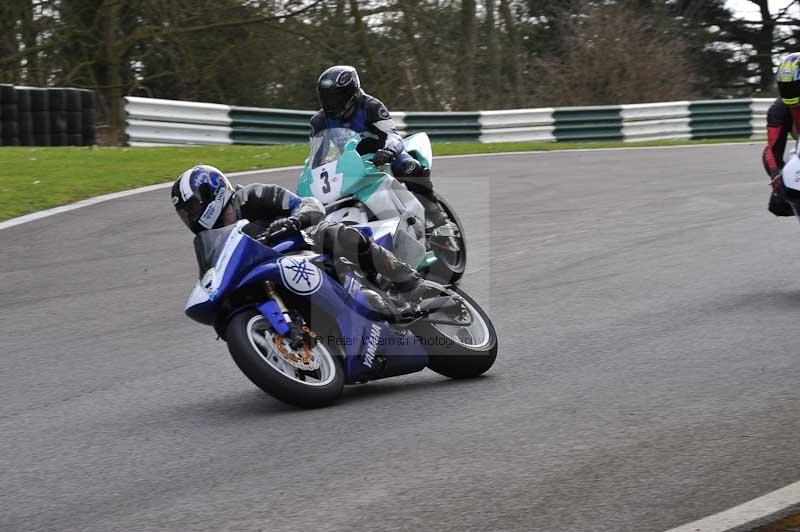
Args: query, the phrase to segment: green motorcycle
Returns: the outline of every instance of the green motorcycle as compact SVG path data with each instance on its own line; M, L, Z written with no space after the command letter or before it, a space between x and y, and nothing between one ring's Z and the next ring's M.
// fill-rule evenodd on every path
M466 267L466 247L463 228L457 215L448 203L437 194L434 198L449 219L447 223L436 227L426 215L427 198L414 194L392 176L388 166L379 168L371 162L373 153L365 153L375 141L347 128L332 128L321 131L311 139L309 155L299 179L297 193L301 196L313 196L320 200L326 208L326 220L356 225L380 244L392 250L399 259L417 268L427 279L446 285L455 285L463 275ZM430 171L432 164L432 152L429 137L424 133L418 133L404 138L405 150L420 163L426 171Z

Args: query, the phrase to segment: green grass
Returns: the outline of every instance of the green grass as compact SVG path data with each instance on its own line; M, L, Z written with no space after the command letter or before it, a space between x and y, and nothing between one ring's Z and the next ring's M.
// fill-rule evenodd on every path
M307 147L303 145L285 146L254 146L135 148L30 148L4 147L0 149L0 220L14 217L98 195L172 180L188 167L200 163L211 164L226 172L300 165L306 156ZM678 145L732 141L725 139L717 141L663 141L636 143L608 142L576 143L537 143L529 142L488 144L466 143L446 143L434 145L434 156L517 151L542 151L563 149Z

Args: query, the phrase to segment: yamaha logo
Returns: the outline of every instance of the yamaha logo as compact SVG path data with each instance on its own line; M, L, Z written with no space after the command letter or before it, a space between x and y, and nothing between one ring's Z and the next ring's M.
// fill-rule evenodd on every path
M367 340L367 345L364 357L364 365L372 369L373 366L381 334L381 328L376 324L372 324L370 331L370 334Z
M305 258L288 256L278 260L278 264L282 280L285 286L295 293L302 295L309 295L316 292L321 287L323 280L321 271Z

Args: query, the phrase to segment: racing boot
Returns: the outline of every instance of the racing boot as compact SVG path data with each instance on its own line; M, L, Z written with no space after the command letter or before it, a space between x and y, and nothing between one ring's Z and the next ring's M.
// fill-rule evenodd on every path
M774 192L772 192L769 201L768 210L772 213L777 216L794 216L795 213L790 204Z
M378 245L374 241L370 241L370 246L366 252L370 257L360 256L361 265L368 266L371 274L378 275L389 284L387 292L398 312L403 312L416 306L424 294L424 286L422 276L407 264L399 260L393 253Z
M430 170L423 167L415 158L409 157L399 166L396 173L396 177L408 187L411 192L415 195L422 204L425 210L426 218L432 222L435 228L447 224L449 220L446 214L438 203L432 190L432 183L430 179Z

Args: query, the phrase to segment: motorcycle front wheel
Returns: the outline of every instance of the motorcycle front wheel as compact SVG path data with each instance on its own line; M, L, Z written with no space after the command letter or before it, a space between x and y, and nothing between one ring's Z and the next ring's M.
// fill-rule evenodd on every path
M251 309L237 314L228 324L226 336L229 350L233 359L242 372L257 386L271 396L286 403L306 408L322 407L332 403L341 395L344 383L344 376L341 362L336 350L322 342L307 341L306 345L297 350L291 349L287 340L276 333L261 313Z

